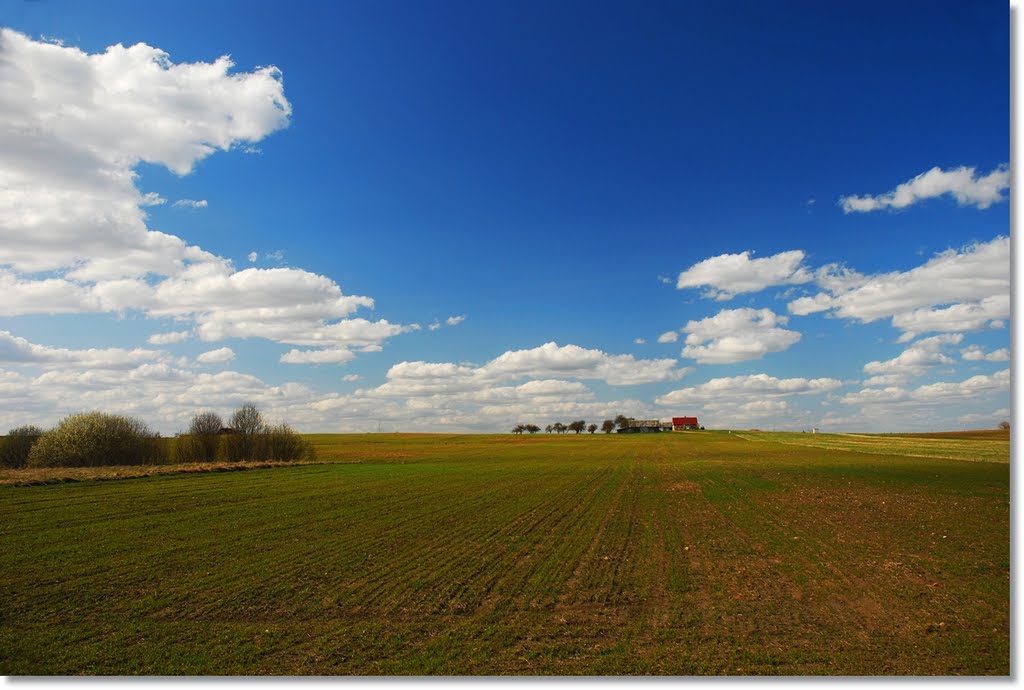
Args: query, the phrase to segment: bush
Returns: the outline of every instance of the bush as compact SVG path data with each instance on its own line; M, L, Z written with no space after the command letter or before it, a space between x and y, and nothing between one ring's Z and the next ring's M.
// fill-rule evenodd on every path
M9 431L7 436L0 439L0 466L11 468L21 468L26 466L31 449L35 443L44 433L42 429L33 425L25 425Z
M269 426L264 435L263 447L266 454L266 459L280 461L296 461L304 459L315 460L315 451L310 443L297 434L287 425L283 423L277 426Z
M153 464L166 461L166 447L158 435L150 431L144 422L134 418L97 412L70 415L61 420L55 428L44 433L31 448L27 465L31 467L78 467L112 465Z
M176 463L190 463L207 461L206 446L201 438L192 434L181 434L174 439L172 454L173 461ZM210 456L209 460L215 459Z

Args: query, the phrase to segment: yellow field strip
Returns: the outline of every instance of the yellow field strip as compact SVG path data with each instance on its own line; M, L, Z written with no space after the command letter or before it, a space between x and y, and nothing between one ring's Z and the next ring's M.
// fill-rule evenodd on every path
M772 432L774 433L733 434L739 438L750 441L767 441L788 445L873 454L980 462L1010 463L1010 446L1008 441L971 440L960 439L940 440L929 438L895 437L885 437L854 434L805 434Z

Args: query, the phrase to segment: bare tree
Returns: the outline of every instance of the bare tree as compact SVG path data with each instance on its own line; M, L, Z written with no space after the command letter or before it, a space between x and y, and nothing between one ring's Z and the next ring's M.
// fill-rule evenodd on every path
M188 432L193 438L193 443L189 444L193 455L192 461L212 461L216 459L218 448L220 432L224 426L222 418L216 412L208 411L197 414L192 418Z
M255 405L251 403L246 403L232 414L230 425L236 433L246 435L254 435L263 432L266 428L266 424L261 413Z
M253 403L247 403L234 412L230 420L230 426L234 433L224 438L224 445L228 459L232 461L253 460L262 459L265 454L265 434L267 427L262 415Z

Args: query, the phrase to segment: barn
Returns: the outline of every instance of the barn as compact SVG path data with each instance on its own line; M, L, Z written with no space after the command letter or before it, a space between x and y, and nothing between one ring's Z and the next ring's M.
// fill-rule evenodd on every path
M660 420L640 420L630 419L626 425L618 429L616 433L656 433L662 431L662 426Z
M681 430L691 430L700 428L696 417L672 417L672 431Z

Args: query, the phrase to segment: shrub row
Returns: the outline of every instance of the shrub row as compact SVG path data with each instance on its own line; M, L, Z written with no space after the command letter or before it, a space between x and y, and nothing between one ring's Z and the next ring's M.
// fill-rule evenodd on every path
M27 465L30 451L33 445L44 433L41 428L31 425L27 425L10 430L7 436L0 439L0 467L21 468Z
M294 461L315 459L315 451L311 444L297 434L286 424L269 426L255 433L245 434L238 432L214 435L181 434L175 439L173 450L173 461L180 463L209 462L219 461L236 462L246 460Z
M244 405L231 419L232 427L224 427L219 416L211 411L194 416L188 432L171 439L163 439L143 422L135 418L98 412L74 414L63 419L53 429L46 431L34 426L26 426L11 430L6 437L0 437L0 466L13 468L30 467L78 467L116 465L159 464L172 460L179 463L256 460L295 461L315 458L314 448L286 424L267 425L254 405Z

